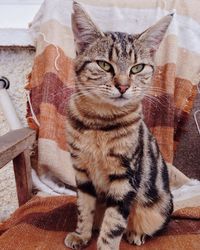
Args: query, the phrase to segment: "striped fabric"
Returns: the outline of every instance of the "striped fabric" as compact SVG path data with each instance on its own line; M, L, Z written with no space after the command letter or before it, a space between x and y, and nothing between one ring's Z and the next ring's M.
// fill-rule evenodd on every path
M77 209L75 204L76 200L74 197L69 197L59 196L61 197L34 198L26 204L18 209L11 217L11 218L0 225L0 250L7 250L71 250L64 245L64 240L68 231L69 232L75 230L77 219ZM133 246L129 244L123 239L120 245L120 250L199 250L200 244L200 206L199 208L187 209L181 209L174 213L173 217L165 231L151 239L147 239L147 242L141 246ZM85 250L93 250L97 249L96 242L97 234L94 233L91 241Z
M156 61L157 67L153 81L153 85L161 90L156 91L157 98L154 97L152 103L145 99L143 104L146 123L150 128L157 139L161 150L165 159L169 162L173 161L174 152L184 124L192 107L193 102L196 92L196 85L199 81L200 65L200 14L199 16L200 2L197 0L166 0L108 0L100 0L96 1L90 0L79 1L102 30L119 31L123 31L131 33L138 33L143 31L154 23L163 16L169 13L175 12L176 13L164 40L161 45L157 54ZM65 133L65 126L67 107L70 94L73 92L74 85L73 80L73 59L75 55L71 27L72 0L46 0L37 14L30 26L30 31L36 45L36 56L33 68L27 88L31 91L31 98L34 112L41 125L37 127L32 117L30 110L28 112L28 120L30 127L35 127L38 131L38 149L39 169L48 168L59 178L64 182L73 186L75 185L74 173L71 164Z

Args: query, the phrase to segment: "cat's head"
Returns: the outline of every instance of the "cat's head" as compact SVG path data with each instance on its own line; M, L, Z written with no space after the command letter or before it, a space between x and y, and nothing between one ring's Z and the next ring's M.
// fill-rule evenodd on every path
M172 19L172 15L167 15L154 25L140 34L135 35L119 32L102 32L78 3L74 2L73 5L74 12L72 15L72 27L74 35L76 51L75 70L77 78L76 86L81 95L89 96L90 98L94 98L98 101L112 104L116 106L123 106L131 103L132 102L140 102L148 88L150 84L154 69L154 56L161 42Z

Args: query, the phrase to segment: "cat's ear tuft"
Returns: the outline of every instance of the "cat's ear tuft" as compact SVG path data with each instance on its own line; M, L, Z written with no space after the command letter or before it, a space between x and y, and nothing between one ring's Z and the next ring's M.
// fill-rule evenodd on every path
M76 47L76 51L78 54L83 52L88 45L92 43L97 39L100 37L104 36L104 35L94 23L89 16L84 10L79 3L78 3L74 1L73 4L73 9L74 13L72 13L71 20L75 43Z
M144 48L150 49L152 56L156 52L159 47L160 43L161 43L168 28L172 20L173 16L173 14L169 14L161 19L155 24L146 30L139 36L138 41L146 47Z

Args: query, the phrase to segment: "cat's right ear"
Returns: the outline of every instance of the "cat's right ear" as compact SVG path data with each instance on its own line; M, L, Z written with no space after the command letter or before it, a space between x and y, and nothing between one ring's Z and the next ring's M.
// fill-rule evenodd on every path
M73 4L73 8L74 14L73 12L71 17L72 23L72 28L76 47L76 51L78 54L83 52L88 45L92 43L97 39L104 36L104 35L94 23L89 16L83 9L80 4L74 1Z

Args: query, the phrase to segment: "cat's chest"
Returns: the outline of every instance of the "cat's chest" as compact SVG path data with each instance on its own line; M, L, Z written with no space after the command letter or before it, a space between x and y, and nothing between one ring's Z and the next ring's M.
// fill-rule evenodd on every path
M112 155L124 155L128 157L128 155L132 155L133 145L133 136L132 134L123 138L118 139L116 133L117 132L112 132L106 133L99 131L86 131L79 135L79 139L76 145L79 147L78 157L74 158L74 163L81 168L86 170L95 187L97 191L106 193L109 189L110 181L109 176L115 174L124 174L124 169L121 164L120 158Z
M97 190L106 192L108 187L107 186L109 182L108 180L108 176L110 171L111 163L109 159L109 154L110 148L108 136L106 136L106 134L95 132L87 132L81 136L80 141L80 145L81 149L79 153L79 165L81 165L81 167L86 168L89 175Z
M87 131L83 134L81 135L80 140L80 144L82 153L84 152L85 154L89 156L93 155L97 156L95 158L98 156L108 154L109 142L107 134L102 133L97 131Z
M109 150L110 150L108 138L100 133L96 132L86 132L81 138L80 143L80 147L81 149L79 153L79 156L82 162L88 163L86 167L90 170L94 172L94 169L101 169L105 168L108 169L109 165L107 161L108 160Z

